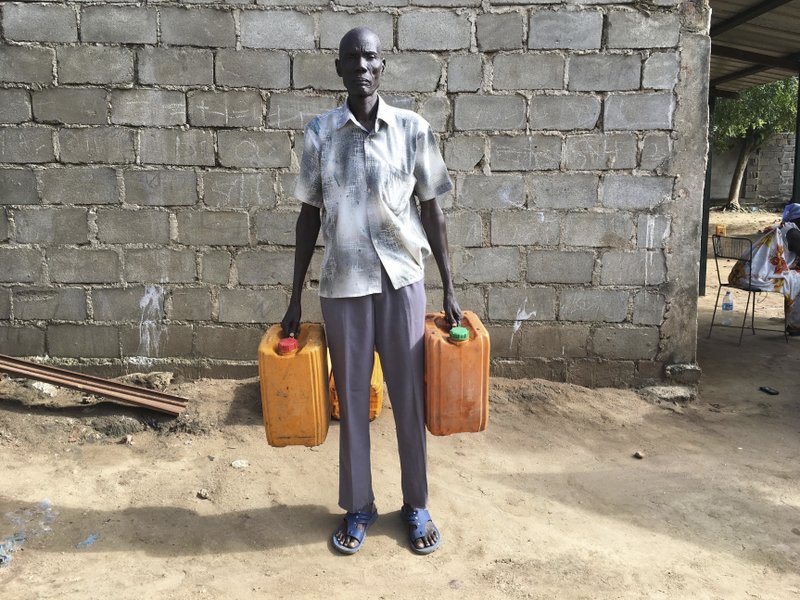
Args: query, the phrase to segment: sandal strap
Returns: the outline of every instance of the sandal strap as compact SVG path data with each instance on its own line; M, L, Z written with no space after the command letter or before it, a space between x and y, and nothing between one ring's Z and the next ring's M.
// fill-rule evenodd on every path
M344 517L347 527L346 531L347 535L359 541L359 544L363 540L366 533L366 528L371 522L374 517L375 512L363 511L358 511L356 512L347 512ZM358 525L364 525L365 527L359 529Z
M414 526L413 538L418 539L423 537L426 535L427 525L428 521L432 522L428 509L406 509L405 506L401 512L404 521L410 526Z

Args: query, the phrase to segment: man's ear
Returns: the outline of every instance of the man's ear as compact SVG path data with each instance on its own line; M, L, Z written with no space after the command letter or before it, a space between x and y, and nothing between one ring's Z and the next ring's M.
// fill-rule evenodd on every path
M382 64L381 73L382 75L385 71L386 65L386 60L384 59L382 59Z
M340 77L342 76L339 59L337 59L339 58L335 59L335 67L337 75Z

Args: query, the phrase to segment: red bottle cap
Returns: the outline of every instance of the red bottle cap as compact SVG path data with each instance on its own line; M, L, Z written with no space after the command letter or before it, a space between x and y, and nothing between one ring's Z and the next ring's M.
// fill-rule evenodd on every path
M293 337L287 337L279 340L278 346L278 350L279 354L287 354L298 351L299 345L297 339Z

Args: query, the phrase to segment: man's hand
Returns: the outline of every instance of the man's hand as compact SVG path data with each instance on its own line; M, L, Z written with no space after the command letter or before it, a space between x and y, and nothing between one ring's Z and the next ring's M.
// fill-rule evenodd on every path
M302 310L299 302L290 302L289 306L281 323L284 335L289 336L296 337L298 333L301 320Z
M452 327L460 325L460 322L462 318L462 312L453 292L444 294L443 308L447 321Z

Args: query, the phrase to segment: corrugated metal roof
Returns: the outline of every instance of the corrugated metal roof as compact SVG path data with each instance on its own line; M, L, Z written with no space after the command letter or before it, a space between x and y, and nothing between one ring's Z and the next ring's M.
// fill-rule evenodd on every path
M750 87L797 75L800 70L800 0L785 1L777 0L709 0L712 11L711 23L712 51L710 75L712 91L740 92ZM788 58L797 65L793 68L758 65L757 61L740 59L718 55L725 49L740 50L769 57ZM759 9L763 12L724 31L719 31L720 26L753 9Z

